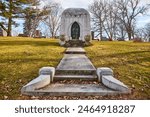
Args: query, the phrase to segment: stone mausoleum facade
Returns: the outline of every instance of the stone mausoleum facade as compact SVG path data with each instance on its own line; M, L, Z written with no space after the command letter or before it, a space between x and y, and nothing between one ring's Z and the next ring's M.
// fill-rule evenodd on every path
M91 35L91 30L90 19L90 15L88 11L82 8L69 8L65 10L64 10L61 17L61 22L60 35L65 35L66 40L68 41L75 40L79 40L84 42L85 40L85 36L87 35Z

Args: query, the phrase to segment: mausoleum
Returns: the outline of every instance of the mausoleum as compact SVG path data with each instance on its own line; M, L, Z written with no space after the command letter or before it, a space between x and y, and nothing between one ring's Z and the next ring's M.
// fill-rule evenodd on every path
M65 36L66 41L72 41L70 40L74 41L76 40L83 41L84 43L85 39L85 36L89 35L90 37L91 33L90 19L90 15L88 11L82 8L69 8L65 10L64 10L61 17L61 21L60 36L63 35Z

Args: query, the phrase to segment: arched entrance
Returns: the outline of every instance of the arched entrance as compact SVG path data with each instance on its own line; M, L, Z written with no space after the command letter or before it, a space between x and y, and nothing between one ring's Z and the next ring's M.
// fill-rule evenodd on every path
M75 21L72 25L71 30L71 35L72 39L79 39L80 35L80 27L78 23L76 22Z

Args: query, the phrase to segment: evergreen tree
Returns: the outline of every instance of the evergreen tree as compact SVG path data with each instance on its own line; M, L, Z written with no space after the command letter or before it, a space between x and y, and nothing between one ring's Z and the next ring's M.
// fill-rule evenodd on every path
M1 0L0 3L0 17L1 15L0 27L4 29L7 33L7 36L11 36L12 26L13 25L17 25L17 23L13 20L16 18L24 18L24 14L25 10L26 9L39 3L39 0ZM2 20L3 18L3 22Z
M50 9L46 7L42 8L39 9L36 5L35 9L34 7L27 8L25 11L26 11L25 14L25 21L23 25L24 25L23 31L25 35L30 37L34 37L36 35L34 35L37 28L42 20L44 20L45 17L42 17L48 15L48 14L50 11Z

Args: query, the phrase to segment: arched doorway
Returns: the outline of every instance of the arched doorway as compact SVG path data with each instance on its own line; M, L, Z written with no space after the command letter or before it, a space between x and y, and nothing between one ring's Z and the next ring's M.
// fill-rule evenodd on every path
M72 39L79 39L80 35L80 27L78 23L76 22L75 21L72 25L71 30L71 35Z

